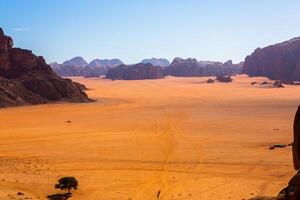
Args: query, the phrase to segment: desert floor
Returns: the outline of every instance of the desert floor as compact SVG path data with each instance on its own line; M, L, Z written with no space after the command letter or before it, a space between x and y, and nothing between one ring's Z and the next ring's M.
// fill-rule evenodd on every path
M178 78L170 77L160 80L126 81L115 81L96 79L73 78L89 87L88 95L98 101L94 103L80 104L64 103L3 109L0 110L0 199L46 199L47 195L61 192L54 189L54 185L59 178L65 176L75 176L79 181L79 189L73 193L72 200L155 200L176 200L221 200L226 199L241 200L261 195L274 196L283 188L294 173L291 154L291 147L281 149L269 150L270 145L280 143L289 144L292 140L292 126L294 114L299 103L300 86L287 86L283 88L265 88L251 85L252 80L262 82L265 78L248 78L244 76L237 76L233 83L219 83L207 84L202 82L208 78ZM16 195L22 191L25 195Z

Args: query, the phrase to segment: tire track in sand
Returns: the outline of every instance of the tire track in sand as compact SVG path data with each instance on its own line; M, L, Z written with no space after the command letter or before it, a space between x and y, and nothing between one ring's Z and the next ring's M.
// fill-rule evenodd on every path
M136 192L131 196L131 200L137 200L156 199L163 200L170 196L172 191L174 191L182 185L182 181L173 180L172 173L174 176L174 170L168 168L170 167L169 163L174 159L178 159L178 166L184 169L182 172L190 172L195 170L201 162L200 155L204 155L200 151L198 146L189 138L180 132L177 127L179 124L186 116L183 112L175 115L167 115L167 121L162 127L156 122L156 130L157 136L156 141L158 141L160 150L163 155L163 161L161 167L157 171L157 175L156 175L146 183L142 186L138 188ZM188 143L192 148L194 152L195 157L196 158L192 159L197 161L190 165L185 169L186 162L180 162L181 157L180 153L184 153L184 149L179 148L182 142ZM157 196L158 192L161 193L157 199Z

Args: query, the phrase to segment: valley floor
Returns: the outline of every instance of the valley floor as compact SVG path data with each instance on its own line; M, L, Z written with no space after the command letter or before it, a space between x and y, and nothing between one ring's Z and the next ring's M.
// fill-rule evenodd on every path
M265 78L250 78L243 76L236 76L233 83L219 83L207 84L202 82L208 78L178 78L170 77L160 80L126 81L115 81L96 79L72 78L91 89L86 92L98 102L85 104L69 104L65 103L4 109L0 110L0 199L19 199L23 198L46 199L47 195L61 192L54 189L54 185L59 178L65 176L75 176L79 181L79 189L74 192L73 200L157 200L159 195L159 200L220 200L227 199L240 200L262 195L267 196L274 196L283 188L294 173L290 147L281 149L269 150L269 145L281 143L287 144L292 142L292 128L293 118L299 103L300 86L286 86L286 88L262 88L249 84L253 81L263 81ZM16 195L20 191L25 195Z

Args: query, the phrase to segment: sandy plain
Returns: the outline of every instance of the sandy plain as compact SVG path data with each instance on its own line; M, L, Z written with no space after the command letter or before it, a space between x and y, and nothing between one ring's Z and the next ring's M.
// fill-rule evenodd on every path
M207 84L202 82L208 78L179 78L169 77L159 80L127 81L114 81L99 79L72 78L90 88L87 92L89 96L97 100L95 103L81 104L63 103L2 109L0 111L0 199L46 199L46 195L60 193L53 188L57 179L63 176L75 176L79 181L79 189L75 191L71 200L156 200L160 190L159 200L217 200L230 199L237 200L248 199L255 196L274 196L283 188L294 173L290 147L269 151L269 145L280 143L289 144L292 140L292 126L294 114L299 103L300 86L287 86L283 88L266 88L250 85L254 81L262 82L266 78L250 78L243 76L236 76L233 83L219 83ZM24 192L21 196L16 192Z

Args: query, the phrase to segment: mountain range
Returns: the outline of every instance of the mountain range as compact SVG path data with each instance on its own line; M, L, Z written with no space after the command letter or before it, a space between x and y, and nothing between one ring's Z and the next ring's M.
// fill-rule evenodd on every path
M110 68L113 68L123 64L122 60L116 59L110 59L112 60L106 59L103 60L99 59L95 59L88 63L87 63L82 57L78 56L59 64L55 62L49 64L56 73L57 74L61 76L67 77L68 76L76 76L93 77L97 77L105 75Z
M159 69L163 75L184 76L209 76L226 75L230 75L237 74L241 72L241 64L233 64L231 60L225 63L209 61L198 61L194 59L189 58L187 59L175 58L171 64L167 59L162 58L158 58L144 59L140 63L133 65L129 65L125 65L121 60L117 59L112 59L110 60L106 59L102 60L98 59L95 59L88 63L81 57L75 57L61 64L55 63L51 63L50 65L52 68L58 75L67 77L70 76L75 76L94 77L105 76L111 69L114 73L117 70L121 70L123 74L124 68L128 69L132 66L134 66L135 71L141 71L141 74L144 74L143 70L148 67L152 66L159 67ZM143 68L136 68L137 65ZM148 77L156 77L151 75ZM116 67L120 67L116 69Z
M111 79L121 79L128 76L124 75L120 77L120 73L130 72L130 79L132 79L133 75L132 69L137 72L137 78L140 79L152 77L153 78L157 78L161 77L159 74L183 77L219 76L220 75L231 75L244 73L250 76L264 76L274 80L280 80L287 82L300 81L300 37L283 42L268 46L264 48L258 48L250 55L246 57L244 62L236 64L233 64L231 60L224 63L211 61L201 61L191 58L184 59L175 57L171 64L167 59L161 58L144 59L137 65L125 65L120 59L104 60L96 59L88 63L81 57L75 57L61 64L55 63L51 63L50 65L57 74L61 76L74 76L97 77L106 75L110 72ZM160 73L153 73L159 75L146 75L145 72L153 69L153 66L158 67L154 69L161 71ZM113 78L113 74L118 74L119 75Z
M122 65L118 67L111 69L107 72L106 77L107 78L114 80L120 79L127 80L155 79L163 78L165 76L172 75L170 76L185 77L218 76L222 75L227 76L238 74L242 72L242 64L233 64L231 60L224 63L219 62L203 61L198 61L195 59L190 58L186 59L179 58L175 58L171 64L167 67L155 66L149 63L141 63L134 65Z

